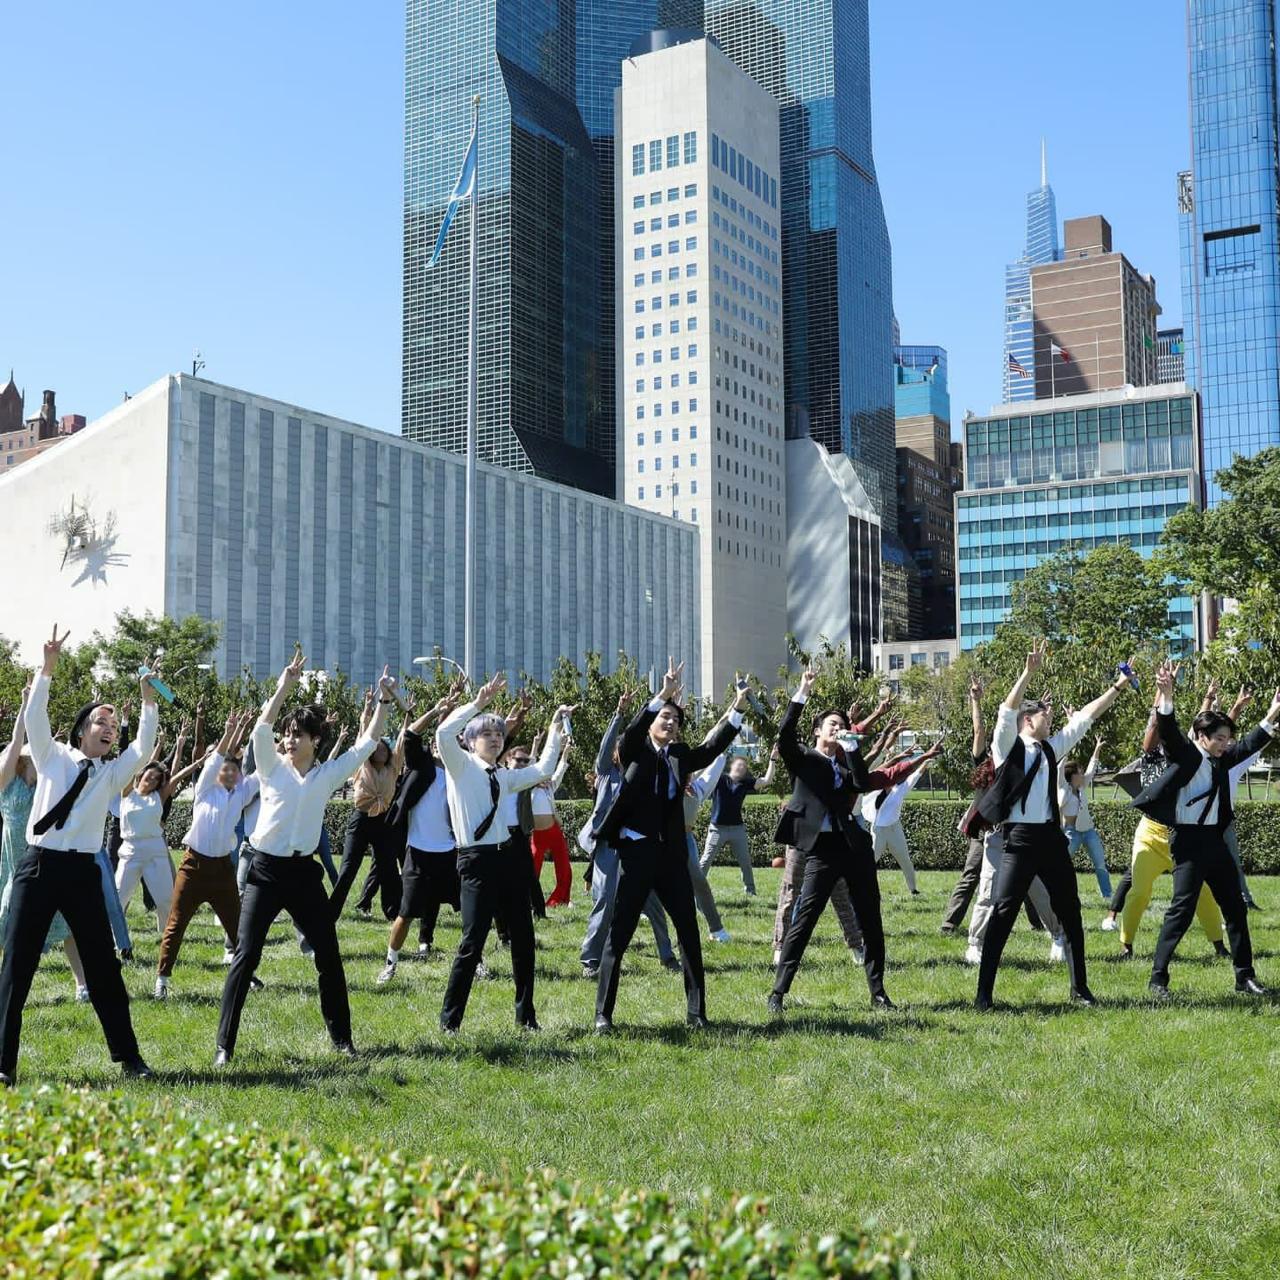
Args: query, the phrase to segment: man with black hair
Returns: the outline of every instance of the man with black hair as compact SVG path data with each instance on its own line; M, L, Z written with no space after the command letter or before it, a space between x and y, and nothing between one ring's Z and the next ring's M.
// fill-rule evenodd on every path
M684 811L684 788L691 775L709 766L728 747L739 730L748 700L746 688L739 691L727 719L702 743L693 747L679 741L685 717L680 701L682 665L671 659L658 693L627 726L618 749L624 777L618 795L600 827L599 836L618 852L619 876L614 909L599 968L595 1028L600 1033L611 1031L621 965L649 893L656 892L676 928L684 974L688 1026L707 1027L704 971L689 860Z
M1097 1003L1087 984L1084 935L1077 879L1061 824L1057 786L1058 763L1131 684L1128 673L1120 669L1110 688L1069 718L1062 730L1052 733L1053 707L1051 699L1025 700L1026 686L1043 665L1048 641L1035 642L1022 671L999 709L992 745L996 773L991 786L979 802L979 812L993 828L1000 828L1004 846L996 883L995 900L983 945L975 1007L984 1011L992 1009L994 982L1003 951L1032 879L1041 878L1061 925L1070 976L1072 1001L1089 1007Z
M1173 690L1179 666L1165 662L1156 676L1161 699L1156 713L1160 741L1171 764L1134 799L1134 807L1170 829L1170 852L1174 865L1173 896L1156 946L1149 988L1154 999L1169 1000L1169 964L1193 917L1202 887L1207 884L1222 911L1235 972L1236 991L1253 996L1266 994L1255 975L1247 913L1236 870L1223 837L1233 818L1231 770L1267 746L1280 718L1280 688L1275 694L1265 720L1238 742L1232 718L1217 710L1202 711L1193 721L1190 741L1180 730L1174 715Z
M315 858L328 799L373 752L380 738L397 683L386 668L377 685L378 699L374 714L350 750L325 763L318 762L328 728L324 707L312 704L290 712L283 722L280 754L275 747L274 726L289 692L300 680L305 660L299 645L254 726L252 738L259 780L259 811L247 853L250 860L234 957L224 985L214 1064L227 1066L234 1052L242 1009L271 924L285 910L313 949L322 1011L335 1050L354 1057L347 985L337 939L333 911L324 887L322 870Z
M94 854L101 844L109 800L131 781L154 746L158 724L155 692L146 673L141 678L142 710L138 738L112 761L105 758L116 744L119 728L114 706L90 702L77 715L67 745L54 740L48 716L49 689L67 633L59 637L55 626L51 639L44 644L42 669L32 684L25 711L25 727L37 776L26 840L28 848L14 872L0 977L0 1088L14 1083L24 1007L52 919L61 911L79 951L92 1004L102 1026L113 1059L128 1076L150 1078L152 1073L141 1057L131 1022L128 996L114 949L101 878Z

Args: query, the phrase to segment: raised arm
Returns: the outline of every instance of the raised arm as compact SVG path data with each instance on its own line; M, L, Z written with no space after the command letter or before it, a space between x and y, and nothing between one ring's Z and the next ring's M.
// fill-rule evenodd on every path
M171 776L162 789L162 798L167 801L180 792L187 779L195 773L206 761L199 759L193 759L189 764ZM208 757L212 759L214 754L211 750Z
M599 775L606 773L612 764L613 753L618 737L635 697L633 691L624 691L618 700L615 712L600 743L595 760L595 772Z
M435 737L436 752L449 774L459 776L468 766L470 755L458 742L458 736L472 717L484 711L506 684L505 675L500 672L478 690L474 699L449 711L437 727Z
M971 753L974 760L979 762L985 755L988 743L982 712L981 702L983 694L983 687L980 679L976 676L970 681L969 692L969 700L973 732Z
M526 790L553 776L560 757L563 738L563 723L577 707L573 705L561 705L554 714L546 741L536 762L528 766L506 770L505 774L509 790L517 792Z
M811 667L803 672L796 692L790 700L779 725L778 736L778 747L784 762L794 777L803 762L804 752L798 737L798 728L801 715L816 681L816 671Z
M305 663L305 658L300 644L296 644L293 657L280 674L275 691L264 705L259 716L258 724L273 728L289 692L299 682ZM264 763L259 760L259 768Z
M159 715L155 691L150 682L151 673L147 671L140 677L141 709L137 738L123 750L111 765L110 786L122 791L135 777L143 762L152 752L157 740Z
M205 704L202 698L196 703L192 751L194 759L204 757Z
M704 742L690 749L685 758L685 766L688 773L704 769L725 752L741 727L743 712L749 704L747 688L737 691L726 718L722 720Z
M894 704L894 699L891 694L883 698L866 718L858 722L856 714L856 704L851 705L847 716L851 729L860 734L864 734L870 731L884 716Z
M764 775L756 779L753 790L758 791L766 791L772 784L776 776L777 762L780 757L779 748L775 744L770 753L768 766Z
M5 790L16 775L18 761L26 738L24 717L32 686L28 685L23 690L19 709L13 727L10 741L0 754L0 791Z
M39 766L53 747L53 739L48 717L48 698L51 679L69 632L59 637L56 624L50 640L44 643L42 669L33 682L27 699L24 716L24 726L35 764Z
M1105 692L1084 707L1072 718L1073 722L1081 722L1079 730L1072 739L1065 727L1062 734L1070 738L1065 744L1067 750L1083 737L1089 727L1099 719L1114 703L1125 689L1131 687L1128 676L1122 673L1117 675Z
M1098 736L1095 740L1095 746L1084 773L1084 780L1086 784L1092 783L1098 771L1103 743L1102 737Z

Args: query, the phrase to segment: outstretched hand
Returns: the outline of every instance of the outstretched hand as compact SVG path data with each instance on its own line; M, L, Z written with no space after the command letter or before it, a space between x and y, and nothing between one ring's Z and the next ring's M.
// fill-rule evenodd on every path
M1026 672L1033 673L1041 669L1047 654L1048 642L1046 638L1033 642L1031 651L1027 655L1025 666Z
M677 696L681 686L684 662L677 664L673 656L669 656L668 668L664 675L662 684L658 697L663 701L673 701Z
M480 688L476 695L475 701L477 708L482 710L491 704L494 698L506 687L507 681L505 673L499 672Z
M300 642L295 644L295 650L292 658L280 675L279 686L285 688L293 687L300 679L305 665L305 659Z
M1173 699L1174 693L1174 688L1180 664L1164 661L1156 672L1156 684L1163 698Z
M52 676L63 647L69 635L69 629L59 638L57 625L55 624L52 631L51 639L45 642L43 646L43 675Z
M811 694L813 688L816 683L818 673L816 669L812 667L808 667L802 673L799 688L799 693L806 698Z

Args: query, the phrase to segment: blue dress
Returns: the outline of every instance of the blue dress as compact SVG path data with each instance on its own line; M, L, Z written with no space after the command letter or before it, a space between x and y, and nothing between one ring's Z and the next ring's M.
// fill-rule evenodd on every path
M18 864L27 851L26 832L35 792L34 786L29 786L18 774L0 793L0 817L3 821L3 828L0 832L0 937L4 936L7 923L12 883ZM61 944L71 933L62 915L58 913L54 918L43 948L45 952Z

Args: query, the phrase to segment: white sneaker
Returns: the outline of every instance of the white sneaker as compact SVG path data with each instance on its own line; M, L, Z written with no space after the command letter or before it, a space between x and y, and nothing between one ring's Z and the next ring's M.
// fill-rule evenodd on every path
M424 958L429 956L432 951L432 947L425 943L419 943L417 950L419 957Z
M728 931L722 927L721 929L711 932L709 936L711 941L726 943L730 941L731 937Z
M1118 930L1118 924L1116 918L1108 913L1103 919L1100 925L1101 932L1114 932Z
M773 956L773 963L775 967L780 963L781 957L781 949L775 949Z
M982 960L982 948L971 943L967 948L964 957L964 963L971 965L980 965Z
M854 962L859 965L865 965L866 959L865 947L856 947L851 949Z
M155 981L154 996L155 1000L166 1000L169 992L169 978L158 976Z
M87 986L83 986L77 985L75 996L76 1003L89 1003L91 998Z
M1049 962L1054 963L1065 962L1067 958L1065 944L1065 939L1061 937L1055 937L1052 941L1048 957Z
M385 967L376 980L378 985L384 985L390 982L395 976L397 969L397 963L392 961L388 961Z
M220 964L224 967L228 967L233 963L235 954L234 949L225 947Z

